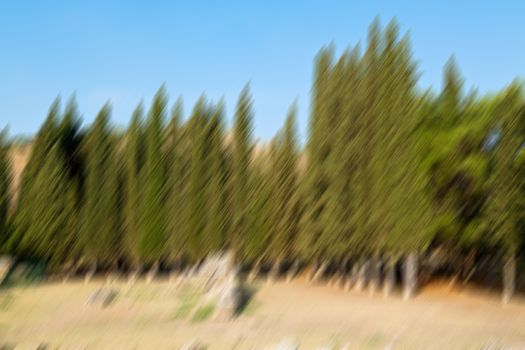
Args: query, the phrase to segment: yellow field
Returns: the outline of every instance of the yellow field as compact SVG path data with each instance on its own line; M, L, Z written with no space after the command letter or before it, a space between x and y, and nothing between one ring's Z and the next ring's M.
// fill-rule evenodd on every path
M261 349L278 343L284 339L295 339L305 350L330 345L334 348L361 349L479 349L485 344L504 344L520 349L525 347L525 303L518 299L503 307L497 295L483 295L472 292L447 292L435 286L422 292L415 300L404 302L396 295L386 299L380 294L345 292L334 287L322 286L311 286L300 280L287 284L281 282L271 285L260 283L252 299L238 318L230 322L218 322L208 318L210 310L202 309L196 312L198 298L189 288L176 288L165 281L157 281L151 284L139 282L129 289L124 281L116 283L120 292L115 302L106 308L85 305L94 290L104 283L100 280L85 285L82 281L48 283L36 286L3 290L0 299L0 343L18 344L16 349L35 349L40 343L47 343L51 348L72 349L177 349L193 339L198 339L210 349Z

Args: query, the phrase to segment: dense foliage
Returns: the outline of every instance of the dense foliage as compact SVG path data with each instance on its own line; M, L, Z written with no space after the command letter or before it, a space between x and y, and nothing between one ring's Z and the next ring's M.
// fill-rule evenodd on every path
M62 113L58 99L51 107L47 119L32 141L32 154L23 173L16 206L10 199L7 148L5 137L0 138L0 239L3 251L20 257L44 260L54 267L69 263L135 267L144 265L198 262L210 252L231 248L242 262L255 265L299 262L313 265L323 261L337 266L372 257L392 262L411 252L422 254L438 244L463 254L487 251L515 256L524 246L525 185L524 180L525 101L521 85L516 83L494 95L465 94L454 59L446 64L442 92L422 91L417 86L418 74L407 36L400 38L395 21L382 29L377 21L372 24L364 51L355 46L336 59L333 46L322 49L316 58L309 135L304 149L300 149L296 132L296 106L291 107L282 130L267 145L255 144L252 138L252 100L248 86L241 92L235 111L231 132L226 129L223 104L200 98L185 122L180 99L170 112L165 88L159 89L145 118L142 103L135 109L128 130L122 134L110 128L111 105L105 105L89 128L81 131L73 98ZM8 217L9 202L14 210Z

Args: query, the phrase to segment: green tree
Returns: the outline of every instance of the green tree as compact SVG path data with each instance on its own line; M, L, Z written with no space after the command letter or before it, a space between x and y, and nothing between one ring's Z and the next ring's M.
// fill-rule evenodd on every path
M124 212L125 234L125 252L131 264L136 266L140 263L139 238L142 232L142 220L143 204L142 197L143 193L142 188L145 157L145 142L143 122L143 106L141 102L135 109L132 115L131 122L127 131L125 143L125 205Z
M60 98L55 99L50 108L46 119L36 135L31 146L31 153L28 162L21 175L21 184L18 196L14 218L14 232L9 241L10 250L22 256L29 257L35 252L32 246L25 243L38 238L30 236L34 234L39 234L38 232L34 232L31 228L38 219L35 213L41 211L39 207L47 204L33 200L39 190L36 180L46 161L46 156L57 141L58 133L58 126L60 115Z
M226 182L228 174L226 159L224 152L224 128L223 124L224 114L224 106L222 102L212 108L211 115L206 126L207 160L209 175L206 188L207 208L208 219L206 223L205 233L206 239L206 245L211 253L223 250L227 237L229 220L228 218L229 208L227 186Z
M353 254L357 254L360 252L356 249L358 233L366 228L358 226L363 216L367 214L361 210L362 204L366 197L360 190L363 184L357 182L365 179L362 154L365 150L363 137L366 124L362 119L363 112L362 103L359 99L360 93L360 84L362 76L359 66L359 50L357 46L344 57L345 67L341 73L339 81L334 92L340 96L338 111L340 120L334 136L335 149L330 158L330 169L332 180L328 190L331 200L328 208L331 219L328 228L332 235L330 241L334 255L339 261L343 261Z
M169 256L172 260L177 259L181 259L184 254L184 245L187 235L188 224L187 221L187 211L186 204L187 196L185 195L187 178L187 173L186 160L187 156L184 147L184 137L181 122L183 111L182 99L179 98L176 102L172 109L170 122L166 130L167 135L166 138L167 150L166 159L168 160L166 169L167 173L166 177L168 198L166 203L167 207L167 239L169 250Z
M7 131L5 130L0 133L0 246L2 247L0 253L7 253L6 244L9 238L11 229L8 216L11 202L11 193L10 189L11 179L11 169L9 157L9 148L7 142Z
M272 204L274 216L272 221L271 237L268 250L272 258L276 264L280 264L284 259L291 259L296 258L295 242L298 232L298 197L297 188L298 184L297 173L297 162L296 119L297 109L295 104L290 107L283 130L277 136L274 142L276 148L273 152L272 171L269 175L273 177L273 193Z
M232 217L232 234L228 245L233 248L236 254L243 255L242 249L250 234L250 229L248 225L248 214L249 202L253 189L250 184L250 165L252 157L252 142L251 138L252 130L252 120L253 116L252 107L252 99L247 85L242 91L239 97L235 111L234 118L232 147L233 145L232 173L231 173L233 184L231 195L233 204Z
M142 258L147 263L159 262L166 254L166 239L165 206L166 194L165 190L166 182L165 176L166 172L163 154L163 148L164 124L166 111L167 99L165 88L161 87L154 97L149 113L146 125L146 154L144 178L144 204L143 229L139 244Z
M189 210L188 221L189 228L188 235L188 249L191 260L199 260L203 258L205 254L204 250L206 246L206 230L207 222L211 219L208 215L208 206L206 194L206 190L208 183L208 163L206 146L207 142L206 126L209 118L209 108L203 95L197 102L193 110L190 118L188 127L191 138L191 149L190 170L188 194L188 206Z
M312 97L312 113L309 128L309 136L306 147L307 159L307 165L301 186L303 205L300 227L301 228L300 247L303 259L321 259L323 254L319 238L323 236L325 228L325 210L327 198L327 189L329 185L329 179L326 165L331 151L331 117L326 104L330 96L329 86L333 59L333 48L325 48L318 54L315 64L314 81Z
M85 168L84 204L82 211L82 232L81 236L82 252L86 260L95 264L110 265L114 264L121 253L121 234L119 222L118 171L116 164L116 156L115 141L111 133L109 122L111 108L109 103L103 106L87 133L83 146L86 161Z
M275 181L272 164L272 158L275 152L273 143L270 150L267 149L256 157L251 164L250 181L253 185L252 191L252 196L247 209L248 214L247 219L251 229L250 234L247 238L244 244L243 251L244 258L247 263L252 265L252 272L249 277L251 279L256 278L262 263L268 263L273 262L269 259L275 256L270 255L269 243L275 228L276 213L274 204L275 198L273 198Z
M67 252L67 257L70 263L74 262L78 258L79 252L79 247L77 243L79 236L81 202L82 198L83 166L82 162L81 147L82 136L80 130L80 119L77 104L74 96L72 96L66 105L63 117L59 125L59 137L60 157L63 165L67 183L64 187L64 214L66 221L63 227L62 238L66 244Z
M34 187L32 198L35 203L33 217L26 227L26 232L21 242L21 246L27 249L33 257L49 262L53 268L66 259L74 242L68 231L64 230L71 219L71 190L61 157L59 144L55 143L51 148L46 156L44 164L36 176L33 183Z

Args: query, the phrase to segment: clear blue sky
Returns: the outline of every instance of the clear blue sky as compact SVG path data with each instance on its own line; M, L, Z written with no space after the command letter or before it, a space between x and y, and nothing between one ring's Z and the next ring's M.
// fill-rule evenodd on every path
M290 103L298 98L300 131L304 134L307 125L313 58L323 45L334 42L339 52L349 45L365 39L368 25L378 14L384 24L394 16L400 22L402 31L411 31L414 55L419 63L422 87L440 87L442 66L451 54L455 55L469 86L474 85L484 92L499 89L515 78L525 76L525 1L417 1L369 0L349 1L35 1L1 0L0 5L0 127L9 125L11 134L30 134L35 132L43 120L52 100L59 94L65 98L75 91L84 122L90 122L103 103L110 99L113 105L113 121L119 126L126 126L132 110L142 97L147 103L161 84L165 82L173 101L179 94L184 97L185 112L189 113L194 102L203 91L215 101L224 95L230 119L239 91L250 81L255 103L255 137L269 139L281 126Z

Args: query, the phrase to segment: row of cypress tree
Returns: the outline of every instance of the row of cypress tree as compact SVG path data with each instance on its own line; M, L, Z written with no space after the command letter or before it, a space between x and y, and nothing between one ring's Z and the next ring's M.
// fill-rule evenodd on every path
M299 263L314 266L317 277L334 268L343 276L369 273L372 281L383 274L389 277L400 258L421 256L437 245L457 252L473 264L483 255L498 253L505 257L507 293L514 289L515 257L524 245L524 133L525 101L520 84L514 83L497 94L478 96L475 92L465 93L453 59L446 64L442 92L422 91L418 88L418 74L407 35L400 38L395 21L382 28L376 20L371 26L364 51L356 45L336 59L333 46L324 48L316 57L309 134L304 150L299 147L296 130L296 108L293 104L282 129L268 145L255 145L252 135L253 106L248 86L240 93L231 130L226 130L223 102L213 103L202 97L197 101L188 119L184 121L181 99L168 111L168 99L164 86L157 92L147 113L142 103L136 107L126 132L117 131L110 126L111 105L103 106L92 125L82 130L74 97L61 110L59 98L52 105L44 123L31 142L31 156L23 172L15 203L9 191L10 176L7 138L2 134L0 160L0 226L2 251L21 257L46 261L52 269L76 265L141 267L198 262L211 252L232 248L241 262L257 271L263 266L272 264L275 274L286 267L294 273Z

